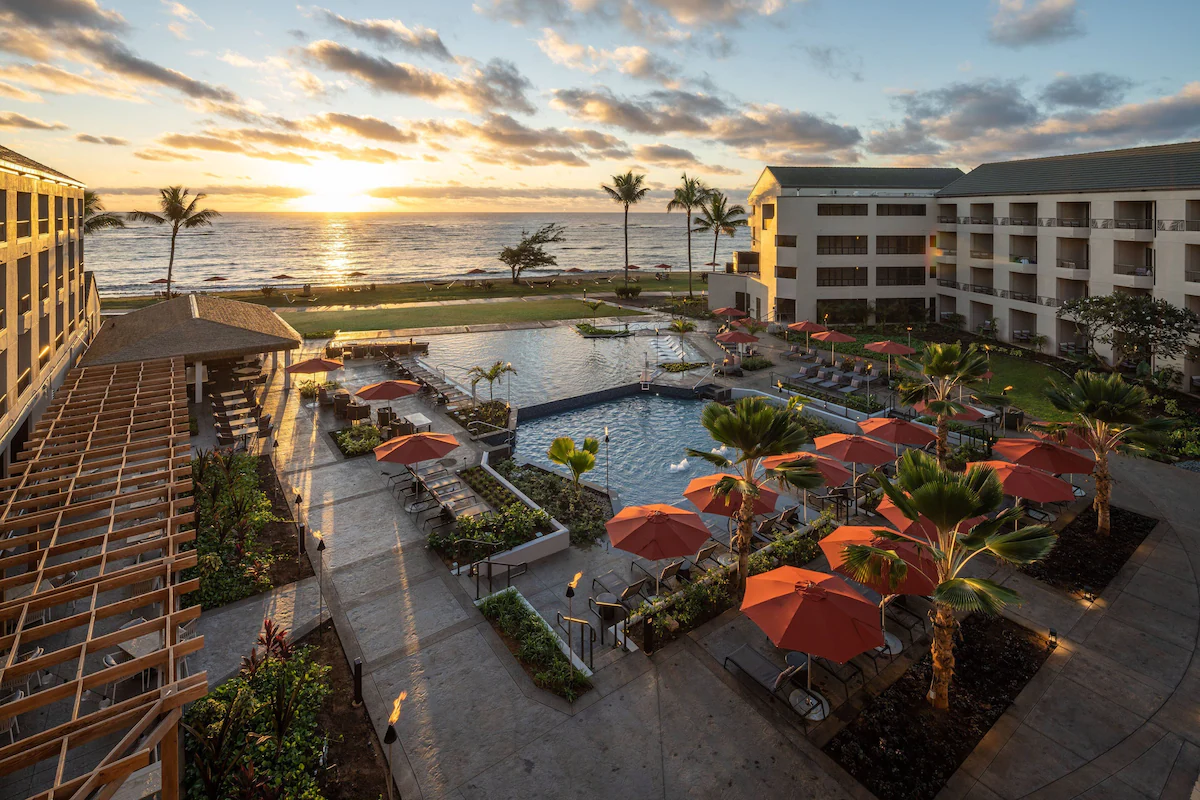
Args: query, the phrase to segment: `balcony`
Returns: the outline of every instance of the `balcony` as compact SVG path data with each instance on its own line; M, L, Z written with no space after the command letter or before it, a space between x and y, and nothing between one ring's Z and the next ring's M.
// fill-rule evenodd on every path
M1200 220L1157 220L1157 230L1164 232L1200 232Z
M936 221L940 224L956 224L958 220L957 216L949 215L939 215Z
M984 225L990 226L995 224L995 218L987 216L959 216L957 220L959 224Z
M996 219L996 224L1007 226L1037 227L1037 218L1013 217L1000 217Z
M960 287L973 293L991 296L997 296L998 292L994 287L978 284L964 284Z
M1114 283L1125 287L1151 289L1154 285L1154 268L1149 266L1123 263L1114 263Z
M937 286L944 288L948 288L958 290L965 290L966 285L962 284L955 280L945 279L937 279Z
M1115 238L1130 241L1152 241L1154 236L1155 223L1152 219L1136 218L1094 218L1090 220L1092 230L1113 230Z
M1038 263L1036 257L1028 256L1010 256L1008 267L1011 272L1027 274L1036 274L1038 270Z
M992 251L982 250L970 250L970 257L974 259L989 260L993 258L994 254Z
M31 237L32 225L31 220L27 219L23 220L19 219L16 222L16 237L19 239Z
M999 290L995 293L1000 297L1012 300L1050 307L1058 307L1062 305L1062 301L1056 298L1041 296L1013 290Z
M797 267L781 266L775 266L775 277L778 279L795 279L797 276Z
M1091 229L1090 219L1086 218L1047 217L1038 219L1038 226L1067 229L1059 235L1078 237L1085 237L1090 235Z
M1200 283L1200 271L1186 270L1185 273L1185 281L1187 282Z
M934 248L932 251L932 255L936 258L949 260L952 259L956 259L957 255L957 249L953 248Z
M1056 266L1061 269L1081 271L1085 271L1089 270L1089 263L1087 259L1078 258L1074 259L1064 259L1060 258L1056 260Z

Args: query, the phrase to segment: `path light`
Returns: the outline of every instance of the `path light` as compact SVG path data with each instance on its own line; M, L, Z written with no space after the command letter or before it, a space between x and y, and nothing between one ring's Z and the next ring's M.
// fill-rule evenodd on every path
M610 439L608 426L605 426L604 431L605 457L605 477L606 481L605 483L606 493L609 497L611 506L610 485L609 486L610 469L609 464L610 460L609 451L609 443Z
M568 600L568 614L567 618L568 626L567 631L568 635L567 640L568 648L571 648L571 633L574 620L573 613L573 598L575 595L575 591L583 575L583 571L578 571L568 584L566 590L565 595ZM581 656L582 654L582 643L581 645Z
M1057 649L1058 644L1058 636L1056 628L1049 628L1049 646L1051 650Z
M318 628L321 623L323 615L323 554L326 548L325 540L320 532L314 530L313 534L317 541L318 560L319 572L318 582L319 594L319 603Z
M393 744L398 739L395 725L399 720L402 702L407 698L407 691L401 691L394 702L392 711L388 719L388 724L383 741L388 747L388 772L387 783L389 800L394 798L393 778L391 773Z
M305 527L300 518L300 508L302 501L302 496L297 492L294 501L296 509L294 514L294 518L298 528L298 557L303 555L306 551L305 532Z
M1008 392L1015 388L1011 385L1009 385L1004 387L1001 393L1002 400L1001 405L1002 418L1001 421L1001 430L1006 430L1006 411L1008 403Z
M908 345L911 349L911 339L913 327L909 326L906 328L907 332Z

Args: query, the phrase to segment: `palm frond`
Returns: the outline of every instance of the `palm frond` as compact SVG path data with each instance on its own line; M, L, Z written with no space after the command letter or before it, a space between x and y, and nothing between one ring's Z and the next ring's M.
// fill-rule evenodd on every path
M989 615L997 615L1005 606L1021 603L1021 598L1017 593L992 581L986 579L957 577L942 581L935 589L932 597L935 602L944 603L958 611L983 613Z
M855 580L864 583L883 583L893 588L898 587L907 577L909 565L893 550L864 545L847 545L843 552L844 563L847 570Z

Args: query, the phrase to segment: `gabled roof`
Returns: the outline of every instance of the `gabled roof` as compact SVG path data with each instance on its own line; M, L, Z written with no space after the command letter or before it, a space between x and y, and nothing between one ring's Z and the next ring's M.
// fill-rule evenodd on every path
M907 168L885 167L767 166L767 171L771 172L782 188L843 188L868 189L939 189L962 177L964 172L957 168Z
M83 360L84 365L114 364L180 356L188 360L211 360L299 348L303 338L276 313L265 306L202 295L185 295L106 320Z
M1140 190L1164 190L1200 187L1200 142L1185 143L1095 152L983 164L937 193L939 197L1092 192Z
M25 170L42 173L47 176L72 182L82 186L82 183L58 171L5 147L0 144L0 162L6 162L19 170Z

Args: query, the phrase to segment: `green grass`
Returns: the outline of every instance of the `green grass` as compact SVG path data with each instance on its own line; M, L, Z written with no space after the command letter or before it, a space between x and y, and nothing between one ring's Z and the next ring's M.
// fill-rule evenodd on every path
M214 295L279 308L337 305L393 304L437 300L470 299L489 297L522 297L564 294L580 294L586 289L590 295L611 295L616 286L622 285L620 279L598 285L590 280L582 280L579 285L560 282L549 288L541 287L531 289L523 284L515 287L508 276L497 274L484 276L493 281L493 289L487 290L476 286L468 288L460 282L449 288L442 287L431 290L419 283L378 284L374 291L366 290L359 292L334 292L331 287L313 286L313 294L319 298L315 303L302 302L292 306L278 291L271 297L265 297L259 290L245 291L210 292ZM639 284L644 292L672 291L678 293L687 291L687 278L686 271L681 275L675 275L664 281L654 281L653 274L641 276ZM102 307L111 310L135 309L158 302L159 298L151 296L102 297ZM697 273L694 278L694 290L699 294L706 290ZM284 290L291 295L295 294L295 284Z
M522 301L401 309L376 309L290 313L284 312L280 315L299 332L330 330L359 331L539 321L570 319L590 319L593 313L582 301L544 299L537 301ZM642 316L640 312L605 305L596 312L597 317Z

